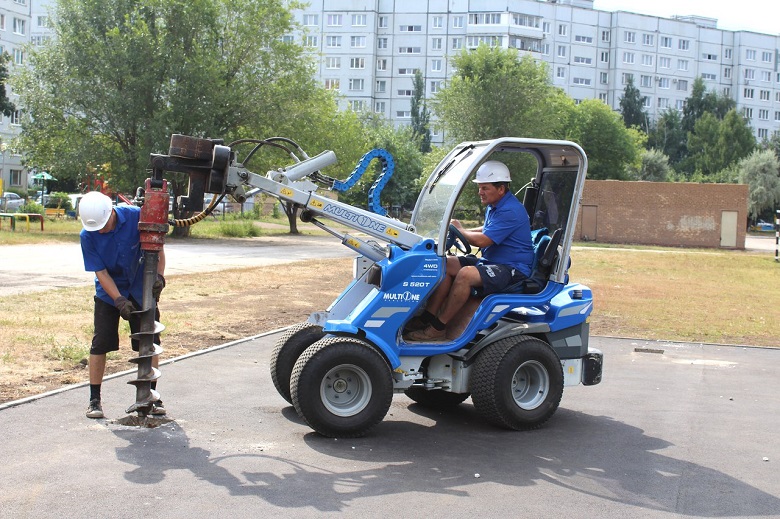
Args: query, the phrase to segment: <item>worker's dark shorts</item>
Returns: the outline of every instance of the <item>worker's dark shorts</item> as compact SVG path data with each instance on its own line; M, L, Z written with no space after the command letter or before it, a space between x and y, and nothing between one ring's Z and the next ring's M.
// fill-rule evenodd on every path
M90 350L90 354L97 355L105 354L119 349L119 327L120 313L116 307L107 303L95 296L94 325L94 333ZM131 334L140 330L140 320L138 316L133 316L130 321ZM139 344L137 340L131 338L131 344L133 351L139 351ZM160 337L158 333L154 337L154 343L160 344ZM137 309L141 307L132 297L130 300ZM159 321L160 317L159 308L157 308L155 319Z
M481 278L482 284L482 293L485 295L502 292L509 286L519 282L526 278L520 271L507 265L478 263L479 258L472 255L458 256L461 267L470 266L476 266Z

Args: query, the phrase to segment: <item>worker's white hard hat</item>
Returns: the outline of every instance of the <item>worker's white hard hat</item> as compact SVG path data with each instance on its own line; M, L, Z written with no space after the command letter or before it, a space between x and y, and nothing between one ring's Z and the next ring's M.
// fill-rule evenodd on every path
M499 161L491 160L482 164L477 171L476 177L472 182L479 183L506 182L511 182L509 169L505 164Z
M103 228L108 221L112 213L113 208L111 199L102 193L97 191L93 191L84 195L79 203L79 214L83 227L87 231L97 231Z

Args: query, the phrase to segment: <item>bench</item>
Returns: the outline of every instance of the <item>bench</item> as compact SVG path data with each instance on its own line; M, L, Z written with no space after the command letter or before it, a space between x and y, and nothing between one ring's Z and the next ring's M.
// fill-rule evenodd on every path
M66 213L65 209L55 208L45 208L45 216L49 218L57 218L64 217Z

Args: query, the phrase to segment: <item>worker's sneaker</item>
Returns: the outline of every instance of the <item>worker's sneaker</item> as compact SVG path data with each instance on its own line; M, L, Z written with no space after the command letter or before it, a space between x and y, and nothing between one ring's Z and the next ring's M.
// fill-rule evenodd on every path
M446 330L438 330L432 326L429 326L424 329L409 333L404 338L410 342L426 342L426 343L446 341Z
M86 413L86 417L95 419L98 418L104 418L104 414L102 409L101 402L98 398L91 399Z
M151 415L157 416L161 416L166 414L166 410L163 403L161 399L156 400L158 401L153 402L152 406Z

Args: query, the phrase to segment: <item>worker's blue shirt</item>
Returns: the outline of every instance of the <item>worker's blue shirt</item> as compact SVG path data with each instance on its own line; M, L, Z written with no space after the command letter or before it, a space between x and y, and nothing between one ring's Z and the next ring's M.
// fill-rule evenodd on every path
M140 216L140 208L132 206L115 206L114 210L117 217L116 225L113 231L102 234L98 231L87 231L82 229L80 236L81 247L86 271L97 272L105 269L114 281L121 295L128 298L132 296L137 302L142 301L143 283L142 252L140 246L140 234L138 228ZM113 306L113 302L95 277L96 293L97 297Z
M530 221L526 209L513 194L508 192L495 204L487 207L484 226L482 232L493 241L493 244L483 249L482 254L483 260L488 263L507 265L517 269L526 276L530 276L534 253L530 232Z

